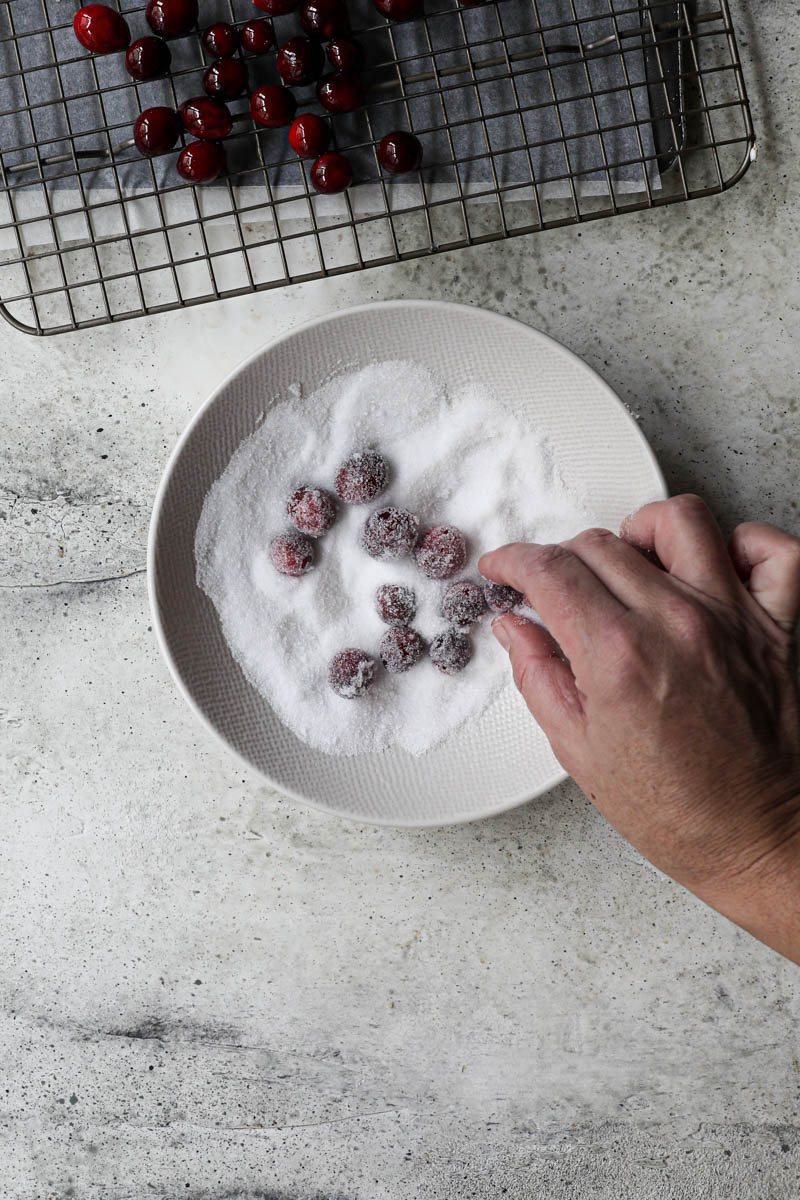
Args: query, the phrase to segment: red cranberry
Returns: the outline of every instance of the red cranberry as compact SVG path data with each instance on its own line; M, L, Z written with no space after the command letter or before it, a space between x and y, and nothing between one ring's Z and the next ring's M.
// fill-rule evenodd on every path
M402 585L392 584L387 584L379 587L376 593L376 607L378 614L385 623L394 626L403 626L409 624L416 612L416 596L412 589Z
M322 73L324 65L324 53L318 43L304 37L295 37L282 44L277 53L276 66L278 73L285 83L296 86L306 84L318 79Z
M194 137L204 140L223 140L232 130L232 116L226 105L217 99L204 96L192 98L184 103L179 110L181 119L186 130Z
M255 90L250 97L250 111L254 121L263 126L270 128L277 128L290 124L296 110L296 101L292 92L280 85L266 84Z
M406 671L418 662L422 654L423 648L423 642L421 636L413 629L403 627L390 629L382 636L379 647L379 652L381 660L385 669L392 673L401 673Z
M128 73L137 81L146 81L164 74L168 71L171 63L171 53L166 43L162 40L153 36L145 36L132 43L126 53L125 62Z
M336 507L334 499L329 492L319 488L301 487L294 492L287 502L287 512L292 523L297 529L311 537L320 537L332 526L336 518Z
M202 34L202 42L205 49L213 58L225 58L234 55L239 46L239 34L236 27L226 22L219 21L213 24L205 29Z
M368 503L385 490L388 480L388 466L383 457L374 450L367 450L355 454L340 467L337 473L334 486L339 497L349 503L358 504Z
M443 617L453 625L464 626L472 624L478 620L484 612L486 605L483 591L479 585L469 580L462 580L453 583L448 587L443 597L441 609Z
M419 141L413 134L402 130L392 132L384 136L379 143L377 154L381 167L386 171L392 174L404 174L418 169L422 161L422 147Z
M352 182L353 174L351 165L347 158L340 154L332 152L322 155L313 162L310 169L310 177L312 185L317 192L324 195L336 194L346 190Z
M188 32L196 24L198 17L198 0L149 0L145 13L146 19L154 32L166 37L179 36Z
M295 577L300 576L308 572L313 568L314 552L313 544L307 536L300 532L294 530L283 533L272 539L269 546L269 555L273 565L279 573Z
M172 149L178 141L181 131L181 123L173 109L167 107L157 106L144 110L137 118L134 125L133 134L135 143L140 152L148 157L165 153Z
M301 0L253 0L254 6L272 16L279 16L288 14L294 11L299 7Z
M323 107L332 112L338 113L351 112L363 104L365 96L364 88L358 77L350 71L340 71L326 77L319 85L317 91L318 98Z
M301 11L300 22L304 31L311 37L323 40L329 40L347 32L349 28L348 12L344 0L306 0Z
M340 37L329 42L326 52L330 62L338 71L354 71L359 69L363 62L363 49L360 43L348 38Z
M421 571L430 578L439 579L449 578L463 568L466 560L466 542L463 534L455 527L441 526L425 531L416 550L416 561Z
M177 160L177 170L183 178L193 183L211 183L226 169L226 155L221 143L212 141L192 141L183 148Z
M417 539L419 528L418 518L405 510L394 507L388 507L374 511L368 519L361 534L361 545L372 558L397 558L410 554Z
M221 58L208 67L203 76L203 87L208 96L232 100L242 95L248 88L249 84L247 68L244 62L238 58Z
M126 20L116 11L103 4L89 4L79 9L73 16L73 27L76 38L83 47L93 53L103 55L122 50L130 44L130 32Z
M401 22L422 16L424 6L423 0L373 0L374 7L385 17L394 22Z
M246 50L254 54L263 54L271 49L275 41L274 31L270 22L265 19L255 19L246 23L240 30L241 43Z
M332 689L342 698L356 698L362 696L373 681L376 667L375 661L362 651L356 648L349 648L335 655L328 666L328 682Z
M507 613L524 601L523 595L514 588L488 581L484 585L484 595L488 606L494 613Z
M434 638L429 649L429 655L434 664L442 673L450 675L458 673L466 667L472 656L472 646L468 637L463 633L451 628Z
M320 117L314 114L306 113L296 117L289 129L288 139L292 148L298 156L305 158L315 158L326 150L330 140L330 130L327 123Z

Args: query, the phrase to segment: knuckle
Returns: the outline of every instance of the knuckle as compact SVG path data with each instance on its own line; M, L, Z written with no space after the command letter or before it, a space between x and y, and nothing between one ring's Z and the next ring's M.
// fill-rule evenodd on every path
M573 557L572 552L564 545L556 543L548 543L529 548L529 566L536 571L548 570L558 566Z
M577 549L590 549L597 546L608 544L609 541L614 540L615 535L608 529L600 527L592 527L583 531L570 540L569 545Z
M708 507L699 495L692 493L683 493L669 499L666 503L667 510L677 516L696 516L708 513Z

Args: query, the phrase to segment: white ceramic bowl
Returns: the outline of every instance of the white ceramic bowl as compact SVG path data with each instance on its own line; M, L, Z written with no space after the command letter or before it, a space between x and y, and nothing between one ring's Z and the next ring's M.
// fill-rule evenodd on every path
M422 301L396 301L350 309L300 327L258 351L226 378L195 415L171 456L155 501L148 548L149 587L155 629L163 652L181 692L203 723L280 791L316 806L360 821L409 826L440 825L484 817L520 804L561 782L565 775L511 683L482 715L419 758L397 748L350 757L333 756L308 747L283 725L265 700L248 683L226 646L214 608L195 581L194 534L205 496L240 443L253 432L271 398L285 396L290 385L299 381L306 395L337 370L350 370L376 359L416 360L450 383L481 382L502 402L547 436L565 482L589 493L600 523L614 529L629 511L667 494L662 474L641 432L610 388L586 365L553 340L509 318L460 305Z

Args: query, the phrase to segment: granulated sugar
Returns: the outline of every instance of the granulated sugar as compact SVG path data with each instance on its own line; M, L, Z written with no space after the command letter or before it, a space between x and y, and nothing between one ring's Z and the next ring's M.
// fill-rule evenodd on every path
M413 588L417 598L416 627L427 643L448 627L439 610L449 581L428 580L411 557L391 561L370 559L359 543L366 517L378 506L397 505L419 516L422 529L441 524L458 526L468 539L468 561L457 577L478 579L476 563L481 553L512 540L561 541L592 522L580 498L562 486L542 437L505 412L485 389L475 384L451 391L422 367L410 362L383 362L334 379L309 396L290 395L268 408L260 428L240 446L206 498L195 539L198 582L217 608L226 642L250 682L296 735L318 750L341 754L379 750L394 743L417 755L427 751L468 718L474 719L510 681L508 658L491 635L489 612L469 632L475 653L460 675L441 675L426 655L405 674L392 675L379 665L371 689L359 699L342 699L327 684L328 662L339 650L357 646L377 659L379 642L388 627L377 615L374 596L380 584L397 583ZM390 480L386 492L370 505L339 504L336 524L315 543L316 567L300 579L278 575L267 556L270 538L288 528L286 500L300 484L332 490L337 469L354 451L377 449L390 464Z

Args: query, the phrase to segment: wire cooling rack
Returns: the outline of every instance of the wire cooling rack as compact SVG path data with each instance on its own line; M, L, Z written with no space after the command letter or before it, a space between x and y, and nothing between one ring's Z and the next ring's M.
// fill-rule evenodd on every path
M308 168L290 152L283 130L259 130L249 117L247 97L232 103L235 131L227 143L229 173L214 185L193 188L178 178L173 155L143 160L130 140L133 121L141 108L200 95L204 60L197 32L170 43L174 65L169 79L135 85L124 70L124 54L95 59L81 50L71 31L72 7L61 0L0 0L0 312L16 328L43 336L542 230L720 193L741 178L755 154L755 138L727 0L650 0L504 0L464 9L454 0L428 0L424 18L392 27L364 0L349 0L353 31L367 49L367 103L358 113L332 119L333 142L354 163L356 184L338 197L318 197L309 183ZM388 179L379 169L375 150L382 135L395 128L412 128L424 146L424 166L414 175ZM247 0L201 0L201 26L222 18L240 24L258 13ZM273 52L247 59L251 87L276 80ZM148 32L141 4L119 3L135 38ZM275 19L277 43L299 32L296 14ZM298 112L317 106L312 89L297 92Z

